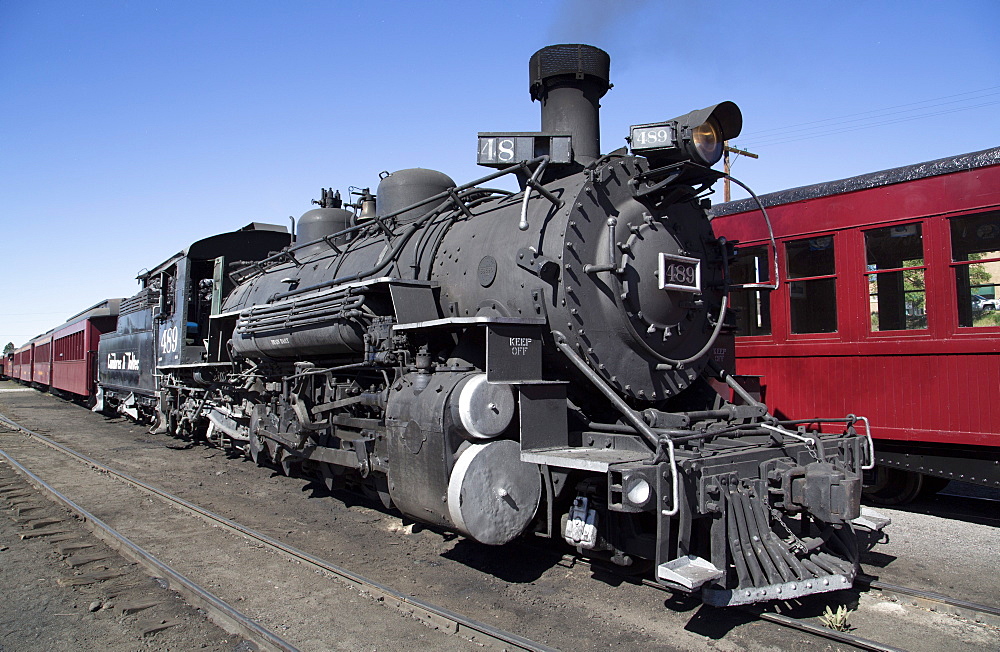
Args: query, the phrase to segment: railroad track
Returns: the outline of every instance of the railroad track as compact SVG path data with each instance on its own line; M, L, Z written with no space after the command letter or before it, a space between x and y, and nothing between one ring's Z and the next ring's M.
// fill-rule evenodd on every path
M451 632L480 643L488 641L491 647L502 647L508 649L547 649L543 646L536 644L525 646L507 639L491 640L487 633L475 627L476 621L468 619L469 625L450 623L447 617L447 610L433 607L429 613L416 608L426 603L398 592L391 592L387 596L381 593L374 587L385 588L372 581L369 589L354 580L359 576L307 553L289 547L264 535L253 538L256 533L225 518L207 512L200 517L219 528L228 530L281 554L283 548L290 552L287 557L324 573L337 575L346 583L359 591L375 596L375 600L394 607L440 629ZM799 631L808 636L820 636L857 649L892 651L897 648L862 638L852 633L839 633L821 626L814 618L794 618L784 614L756 609L750 611L755 618L772 623L790 631ZM870 577L875 583L864 587L887 594L893 594L903 604L915 602L921 606L943 612L954 613L974 621L993 624L996 609L982 605L976 605L944 596L938 596L958 608L953 608L946 602L930 603L917 601L918 597L923 600L931 599L931 594L920 592L911 598L903 597L898 590L906 587L894 587ZM108 467L85 456L74 453L73 457L81 463L109 474L113 473L123 481L143 491L144 483ZM45 443L53 450L69 449L37 432L26 431L40 444ZM568 555L574 563L580 563L580 558ZM179 503L172 503L180 507L186 502L178 498ZM651 583L654 588L663 589L658 585ZM11 422L0 417L0 422ZM335 570L344 571L340 576ZM859 586L863 586L863 578L859 582ZM16 425L23 432L27 430ZM630 583L637 584L633 579Z
M873 577L861 576L855 580L855 587L870 590L875 590L911 605L963 617L976 622L1000 626L1000 609L947 596L938 593L882 582ZM747 609L763 620L802 631L850 645L857 648L874 652L901 652L900 648L891 646L845 632L839 632L811 622L763 610L758 609Z
M849 633L836 631L820 625L813 621L794 617L769 611L759 606L748 606L735 608L758 619L819 637L824 638L846 644L858 649L874 652L905 652L904 650ZM640 584L660 591L669 592L671 590L651 580L643 579Z
M935 592L903 586L881 581L876 577L861 575L853 583L856 589L877 591L900 602L935 611L959 616L975 622L1000 627L1000 608L951 597ZM749 606L738 609L761 620L845 644L855 648L875 652L904 652L903 649L849 633L836 631L816 623L814 619L804 619L773 612L759 606ZM662 592L671 593L670 589L648 579L643 579L634 583ZM568 554L563 559L577 561L588 561ZM604 570L604 564L589 562L594 567Z
M855 580L855 588L866 590L874 590L908 604L932 610L955 615L980 623L1000 626L1000 608L954 598L937 593L883 582L874 577L862 575ZM904 652L903 649L885 644L849 633L836 631L818 624L811 619L807 620L769 611L757 606L749 606L740 609L754 616L758 619L849 645L855 648L875 652ZM651 580L644 580L640 584L660 591L669 592L670 590Z
M0 455L22 478L52 501L66 508L81 520L92 534L124 557L138 564L152 576L164 580L169 588L181 594L189 604L205 611L211 620L231 634L235 634L253 642L260 648L294 652L298 649L276 633L256 623L226 601L202 587L127 538L47 483L16 460L1 448ZM10 481L0 483L0 498L8 493L15 495L23 486ZM38 531L31 534L38 536L46 536L46 531ZM59 534L57 530L52 530L51 534Z
M976 622L990 624L996 626L1000 625L1000 609L991 606L971 602L928 591L881 582L877 578L862 576L855 580L855 588L878 591L884 595L891 596L901 602L928 609L960 616ZM850 645L859 649L875 652L903 652L899 648L865 638L846 632L839 632L809 621L755 608L747 610L763 620L802 631Z
M950 597L942 594L880 581L877 577L861 575L853 582L856 589L877 591L902 603L957 616L976 622L1000 627L1000 608ZM905 652L905 649L882 643L847 632L839 632L820 625L813 619L796 618L769 610L764 606L734 607L760 620L851 646L856 649L874 652ZM586 563L596 570L606 572L638 586L644 586L662 593L673 593L670 589L650 579L632 580L623 577L605 564L567 553L563 555L563 561L573 563Z
M110 467L0 415L0 422L27 435L47 447L141 491L184 513L194 515L216 527L227 530L309 568L332 576L370 597L376 602L393 607L404 614L415 618L436 629L461 637L478 645L507 650L549 651L555 649L400 592L195 505L181 498ZM262 627L217 596L190 580L114 530L108 525L65 496L17 461L8 451L0 449L0 455L20 474L49 497L79 515L95 534L124 556L137 562L154 575L167 578L172 586L194 605L203 608L224 629L253 641L264 649L291 650L297 649L275 633Z
M935 592L898 585L882 581L875 577L864 575L855 580L855 585L878 591L884 595L891 596L902 602L936 611L953 614L975 622L988 624L1000 628L1000 608L968 601L948 596Z

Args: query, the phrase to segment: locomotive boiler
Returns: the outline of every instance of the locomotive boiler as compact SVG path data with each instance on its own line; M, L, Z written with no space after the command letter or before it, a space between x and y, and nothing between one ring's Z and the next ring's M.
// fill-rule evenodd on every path
M715 236L706 211L724 141L739 134L743 121L737 105L726 102L667 121L632 126L626 148L601 154L598 104L610 87L608 54L588 45L557 45L538 50L530 59L530 96L541 103L541 132L480 132L477 161L495 171L471 183L458 184L441 172L415 168L383 175L375 192L357 192L347 201L325 189L319 207L302 216L294 244L226 276L187 278L187 286L219 292L218 305L200 321L181 317L178 325L196 324L191 358L160 366L158 409L162 428L232 443L258 461L320 473L330 487L357 486L409 517L494 546L528 533L563 540L587 556L604 559L721 606L836 590L851 585L859 555L851 520L858 517L862 467L871 461L870 441L856 432L854 416L825 420L825 431L779 420L732 376L732 317L727 297L735 245ZM488 183L510 174L519 191L492 189Z

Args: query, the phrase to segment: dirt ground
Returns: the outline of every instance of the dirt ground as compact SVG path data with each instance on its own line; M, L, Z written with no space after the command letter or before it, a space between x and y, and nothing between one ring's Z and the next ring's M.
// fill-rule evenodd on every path
M116 418L110 420L50 396L34 393L0 393L0 412L85 453L230 518L401 591L561 649L595 650L613 647L689 650L755 650L842 649L837 645L753 619L745 614L703 606L699 602L642 586L564 556L564 551L538 539L493 549L405 521L357 495L338 492L331 495L320 483L303 478L291 478L220 450L147 434L144 429ZM930 587L956 596L975 578L977 587L972 597L996 595L1000 585L998 574L982 575L982 568L994 568L998 561L996 526L970 519L955 521L939 515L897 510L889 545L875 551L867 570L897 583L919 586L920 579L934 582ZM826 605L857 608L852 617L855 633L909 650L975 650L1000 648L1000 630L882 599L878 594L844 591L801 601L794 616L818 616ZM973 559L963 541L975 541L981 552ZM298 600L308 596L281 595L274 599ZM1 638L4 649L40 649L10 646ZM951 568L935 560L952 559ZM933 537L932 532L946 532L948 537ZM333 608L330 604L303 608Z
M0 652L33 651L122 650L189 650L226 651L251 649L239 638L231 637L206 619L203 614L187 605L175 594L100 543L77 524L60 525L66 535L23 539L18 536L26 532L25 524L49 516L64 516L57 507L41 498L29 501L40 506L38 510L27 510L19 517L6 508L0 516L0 583L4 608L0 610ZM83 579L69 566L69 560L80 553L103 558L98 562L89 564ZM0 484L18 477L6 466L0 463ZM88 581L88 575L111 574L110 580Z

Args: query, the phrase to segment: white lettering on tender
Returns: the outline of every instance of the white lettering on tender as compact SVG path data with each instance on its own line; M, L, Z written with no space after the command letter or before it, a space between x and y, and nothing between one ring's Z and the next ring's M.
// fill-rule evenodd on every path
M107 366L109 370L115 370L140 371L140 361L137 353L131 352L123 352L120 358L118 353L108 353Z
M509 338L512 355L519 356L527 355L529 345L533 342L532 338L526 338L513 337Z

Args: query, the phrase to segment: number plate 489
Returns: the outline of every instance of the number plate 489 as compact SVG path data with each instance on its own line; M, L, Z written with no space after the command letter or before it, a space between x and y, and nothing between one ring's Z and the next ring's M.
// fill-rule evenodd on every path
M701 293L700 259L660 252L659 257L659 289L668 290L677 290L695 293Z

